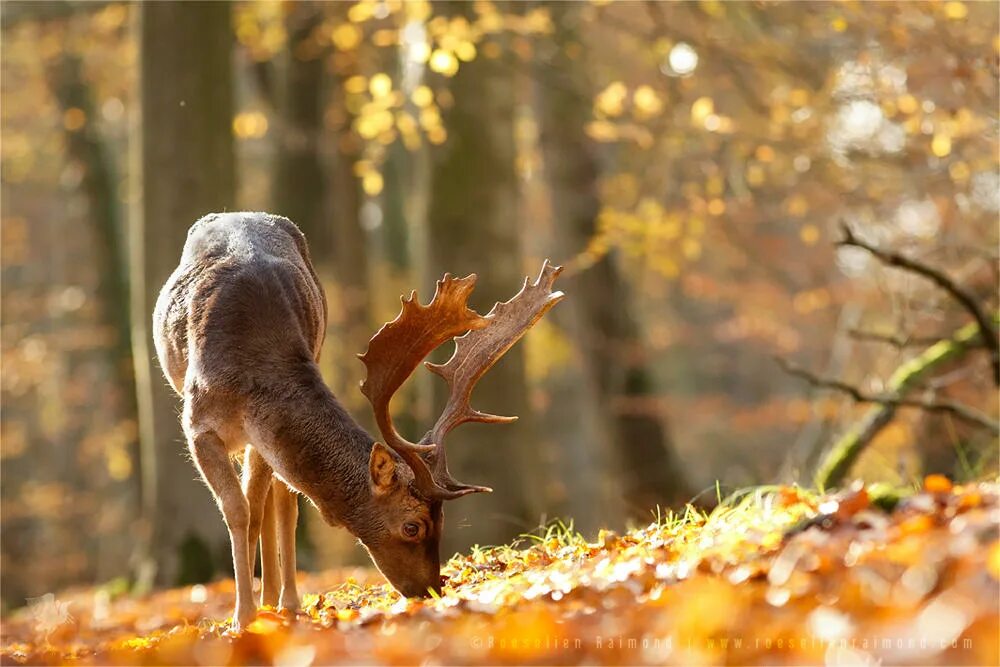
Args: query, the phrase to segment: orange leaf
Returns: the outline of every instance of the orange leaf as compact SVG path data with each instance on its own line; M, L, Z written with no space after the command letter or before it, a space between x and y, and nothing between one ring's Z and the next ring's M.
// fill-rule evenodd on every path
M933 474L925 477L924 482L924 488L927 492L934 493L949 493L952 489L952 484L950 480L943 475L937 474Z

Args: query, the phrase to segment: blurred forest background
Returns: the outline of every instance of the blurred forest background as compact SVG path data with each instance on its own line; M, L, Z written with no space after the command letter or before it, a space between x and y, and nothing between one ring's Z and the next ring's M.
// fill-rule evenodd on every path
M264 209L289 216L306 232L331 305L323 372L339 397L368 425L357 354L380 324L396 315L399 295L417 286L426 302L442 272L480 274L472 305L484 313L548 257L567 267L560 286L569 295L481 384L474 403L484 410L523 417L513 426L460 428L450 446L457 475L497 490L449 504L446 551L503 542L556 516L571 517L584 532L649 516L656 506L715 501L718 492L776 481L809 483L823 451L879 404L899 366L970 322L970 309L924 276L892 268L860 247L838 247L845 223L863 242L917 259L952 279L993 320L997 302L998 176L998 20L996 3L450 2L366 0L340 3L254 1L229 3L4 2L2 6L2 583L5 607L73 583L120 581L174 585L223 576L230 565L224 523L186 454L177 419L179 406L154 361L148 327L156 293L177 262L188 226L206 212ZM890 405L849 475L904 485L931 471L962 479L996 474L996 391L987 344L942 362L914 383L915 402L960 404L974 412ZM300 564L311 569L364 560L349 536L304 512ZM430 424L441 387L423 372L396 402L402 431L415 438Z

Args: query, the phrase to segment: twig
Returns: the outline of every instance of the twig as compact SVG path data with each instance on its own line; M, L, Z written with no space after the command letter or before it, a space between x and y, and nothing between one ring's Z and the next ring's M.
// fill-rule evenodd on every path
M845 222L841 227L844 238L837 242L837 246L852 246L866 250L884 264L904 269L929 279L949 294L970 314L978 325L984 342L991 353L991 361L995 384L1000 387L1000 341L993 323L976 299L968 290L954 282L951 278L941 271L920 261L897 252L883 249L859 239Z
M841 380L819 376L781 357L774 358L786 373L805 380L812 386L836 390L846 394L859 403L871 403L901 407L915 407L934 412L945 412L988 429L994 433L1000 433L1000 423L981 412L958 402L947 400L929 400L903 397L889 394L869 394L850 384Z
M885 343L897 348L902 348L914 346L926 347L942 340L942 337L918 337L910 335L901 335L857 329L851 329L847 333L850 337L860 341L880 342Z

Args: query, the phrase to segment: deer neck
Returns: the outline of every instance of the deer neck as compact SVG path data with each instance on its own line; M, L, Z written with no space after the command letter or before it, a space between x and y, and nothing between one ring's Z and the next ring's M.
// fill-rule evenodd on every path
M310 364L295 381L284 386L279 399L273 396L264 400L264 439L272 444L263 454L277 474L291 486L309 498L328 523L342 525L355 534L364 528L364 512L372 498L369 473L369 459L374 440L353 418L325 384L315 364Z

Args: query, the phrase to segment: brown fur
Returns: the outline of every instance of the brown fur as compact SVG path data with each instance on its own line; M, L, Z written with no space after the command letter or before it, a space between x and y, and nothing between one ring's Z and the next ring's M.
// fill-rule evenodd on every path
M441 502L423 502L412 490L413 474L399 458L371 437L351 417L322 381L316 362L324 338L327 308L324 294L312 266L305 238L291 220L263 213L228 213L208 215L191 226L180 263L161 291L154 314L154 341L163 373L184 400L183 426L193 458L221 508L232 538L238 601L233 623L238 627L253 619L251 547L262 532L273 529L264 522L266 503L272 503L277 532L274 538L282 565L281 603L294 608L299 602L294 586L294 497L287 488L306 495L329 523L344 526L363 542L381 571L402 594L413 596L439 589L439 547L442 519ZM242 485L230 460L249 445ZM274 578L273 546L267 546L261 560ZM414 538L403 533L405 524L418 524L420 533ZM266 485L272 473L282 484Z

